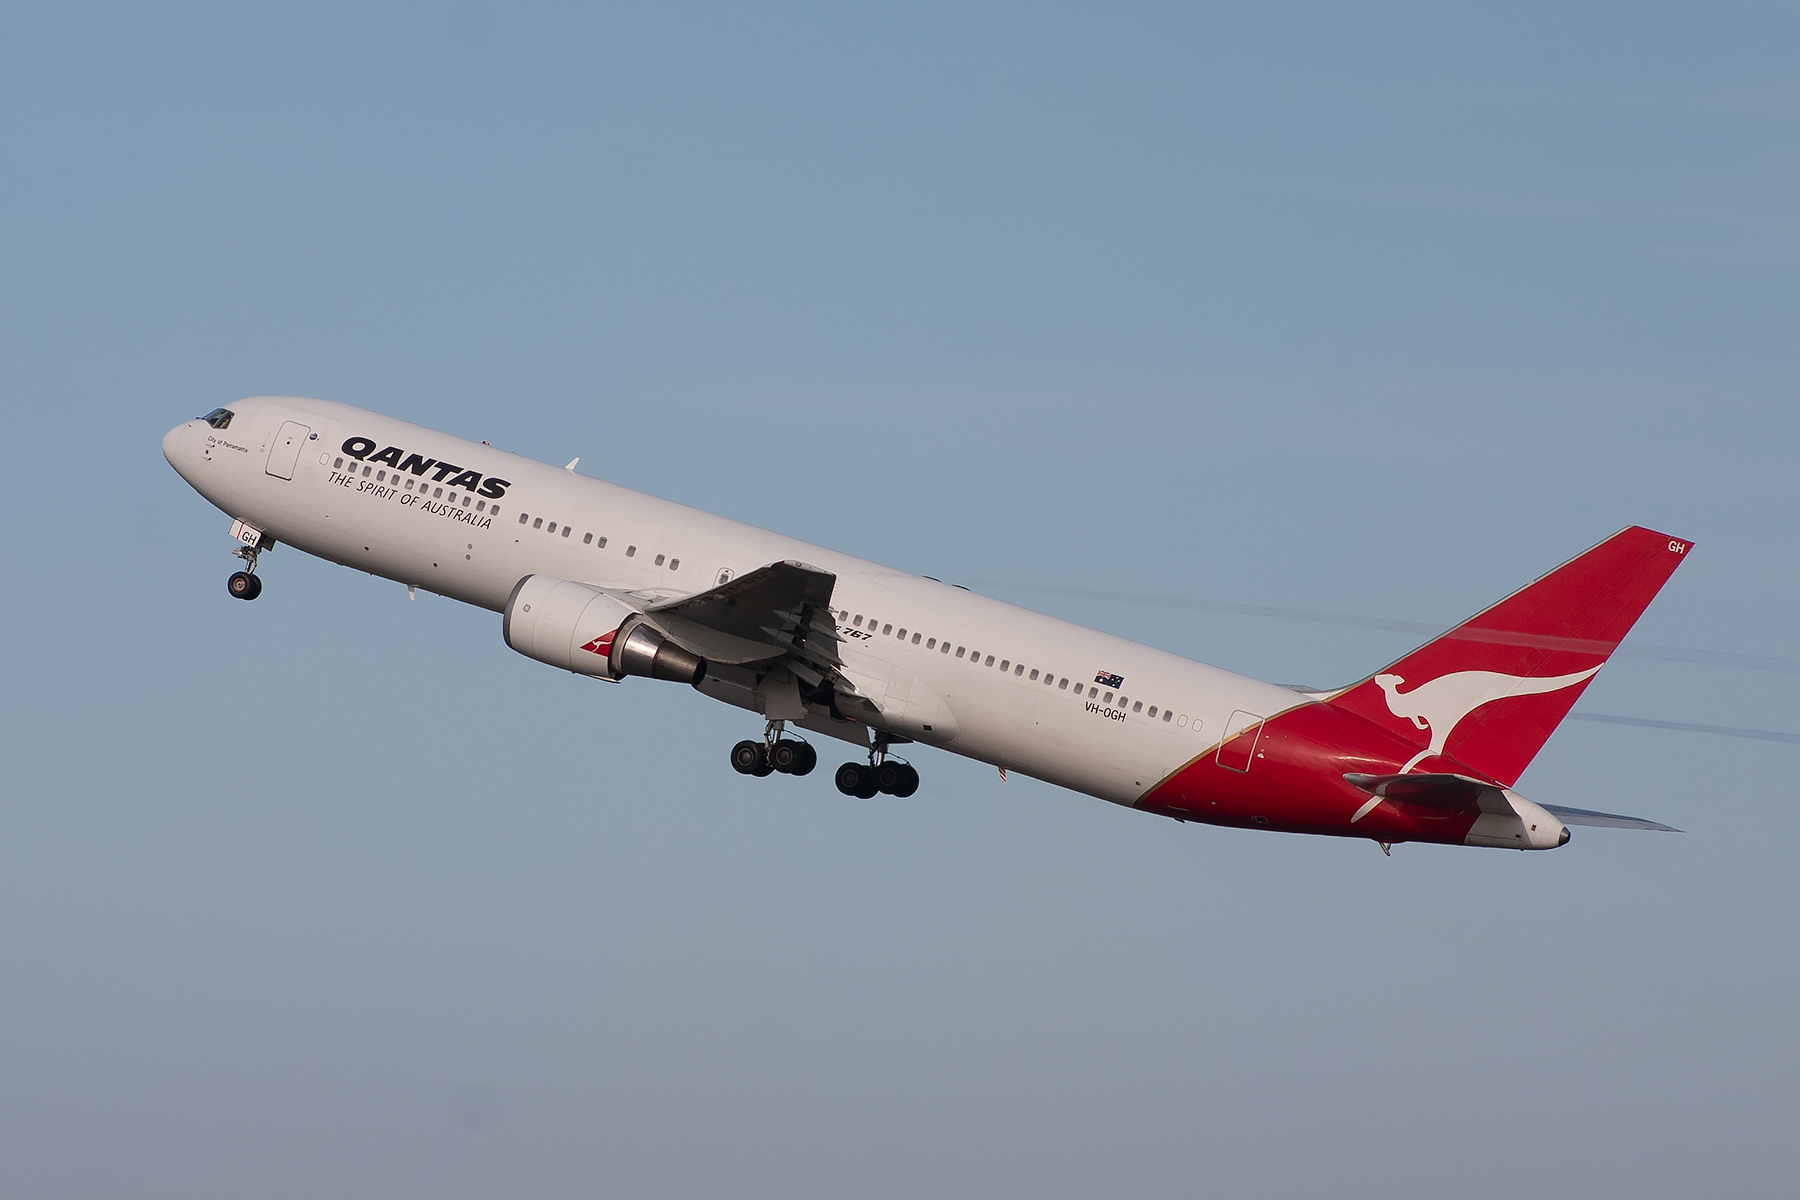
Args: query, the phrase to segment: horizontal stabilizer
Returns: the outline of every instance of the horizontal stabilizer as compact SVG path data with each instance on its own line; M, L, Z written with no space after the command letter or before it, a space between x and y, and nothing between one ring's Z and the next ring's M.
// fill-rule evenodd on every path
M1567 825L1577 825L1593 827L1625 828L1675 832L1681 831L1662 823L1640 818L1561 806L1545 804L1542 807Z
M1489 812L1510 815L1514 812L1497 785L1460 774L1419 774L1379 775L1346 773L1343 778L1358 789L1383 799L1459 812Z

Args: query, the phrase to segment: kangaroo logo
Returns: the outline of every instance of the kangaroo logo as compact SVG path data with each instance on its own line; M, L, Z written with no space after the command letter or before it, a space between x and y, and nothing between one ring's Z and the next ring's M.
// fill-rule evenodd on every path
M1410 720L1417 729L1432 731L1429 745L1400 769L1403 775L1423 759L1441 754L1456 726L1475 709L1497 699L1557 692L1591 678L1600 668L1599 664L1587 670L1562 676L1542 678L1522 677L1487 671L1465 671L1440 676L1403 693L1398 690L1405 678L1392 674L1378 674L1374 680L1384 691L1389 709L1395 716Z

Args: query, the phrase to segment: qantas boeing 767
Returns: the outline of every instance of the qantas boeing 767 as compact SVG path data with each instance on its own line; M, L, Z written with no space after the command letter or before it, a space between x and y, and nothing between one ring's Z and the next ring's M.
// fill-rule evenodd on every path
M278 544L504 614L501 633L512 650L557 668L616 683L629 676L675 682L761 715L765 734L732 747L731 765L745 775L808 774L818 756L803 734L844 739L860 749L835 775L846 795L913 794L920 777L894 748L926 744L1122 805L1190 822L1371 839L1546 850L1568 842L1568 823L1667 828L1638 819L1532 803L1511 787L1688 551L1690 542L1638 527L1626 529L1368 678L1343 689L1308 693L1266 683L665 500L361 409L314 399L258 396L177 426L163 440L166 459L199 493L231 517L245 569L230 575L230 594L251 601L261 592L257 557Z

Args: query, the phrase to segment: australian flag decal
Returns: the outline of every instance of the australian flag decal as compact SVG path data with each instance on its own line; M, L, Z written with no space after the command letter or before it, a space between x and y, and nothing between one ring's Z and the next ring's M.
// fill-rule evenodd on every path
M1095 683L1110 688L1118 688L1123 686L1123 676L1102 671L1095 676Z

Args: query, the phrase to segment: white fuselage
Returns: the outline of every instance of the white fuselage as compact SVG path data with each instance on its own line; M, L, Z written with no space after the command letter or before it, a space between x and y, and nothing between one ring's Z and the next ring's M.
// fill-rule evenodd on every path
M926 696L943 716L917 741L1121 804L1132 805L1159 781L1217 745L1238 712L1267 717L1308 701L1302 695L1133 642L590 477L351 406L309 398L262 397L233 404L231 425L220 431L197 419L170 432L163 446L170 463L210 502L273 539L322 558L498 612L521 577L538 574L671 600L772 563L794 559L832 573L844 671L876 705L919 708ZM346 454L345 443L359 438L438 462L423 474ZM754 690L710 679L701 691L747 708L759 707ZM802 727L866 743L864 725L814 719Z

